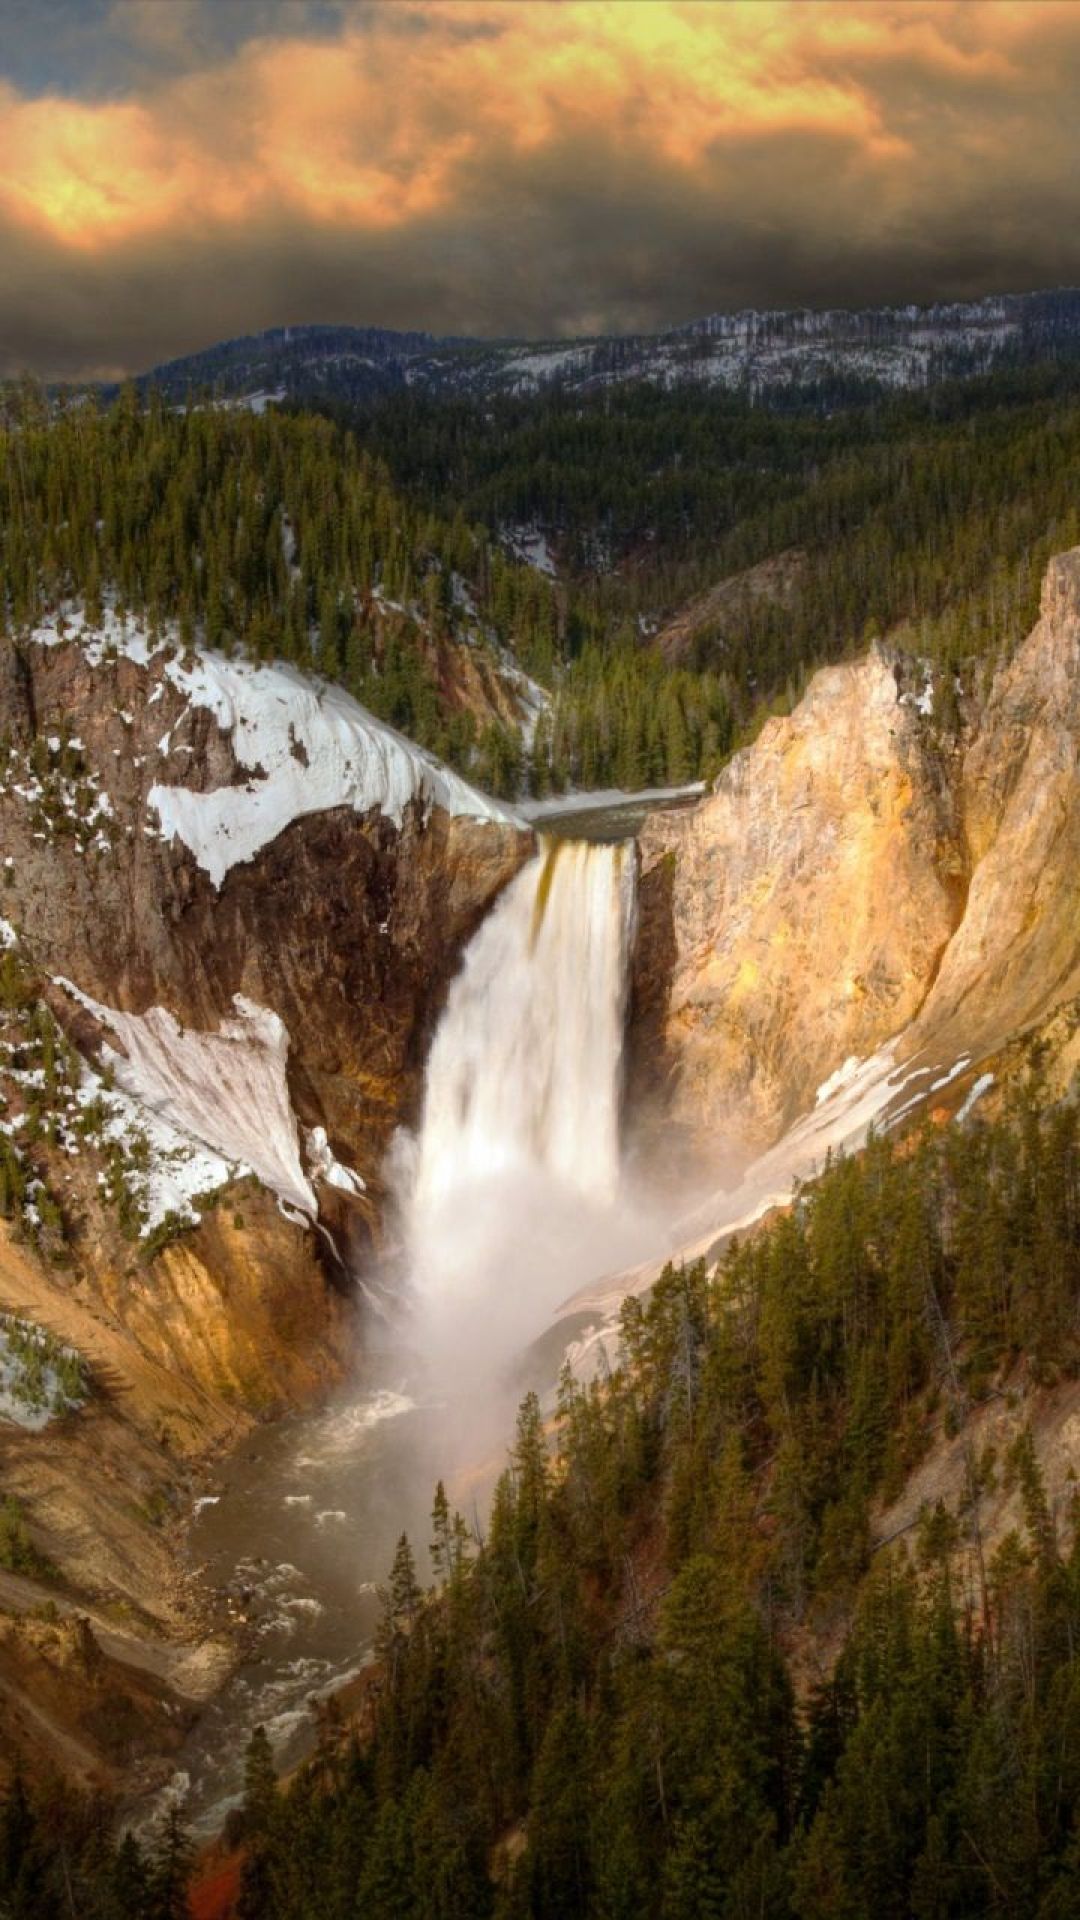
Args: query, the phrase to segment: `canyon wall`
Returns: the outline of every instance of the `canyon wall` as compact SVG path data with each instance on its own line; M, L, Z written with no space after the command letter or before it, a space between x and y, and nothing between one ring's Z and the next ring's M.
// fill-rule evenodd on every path
M23 1512L37 1573L0 1576L0 1614L22 1615L47 1594L90 1611L99 1647L121 1612L135 1636L109 1654L108 1687L141 1700L145 1667L173 1676L175 1642L203 1646L207 1625L176 1550L203 1464L262 1418L328 1393L355 1352L353 1273L382 1231L382 1160L395 1127L416 1117L427 1044L465 942L535 844L516 819L335 690L284 668L186 652L112 612L92 628L75 609L0 647L0 1309L79 1355L88 1385L78 1408L30 1418L4 1400L4 1321L0 1325L0 1447L3 1490ZM67 1669L92 1657L65 1629L33 1645L12 1628L0 1648L0 1732L33 1759L41 1745L79 1777L109 1778L108 1746L56 1718L49 1703ZM161 1711L145 1714L147 1740L206 1680L185 1670Z
M40 1154L58 1143L62 1258L138 1346L220 1401L265 1410L297 1399L324 1378L339 1337L346 1265L380 1229L382 1160L394 1128L415 1116L428 1039L465 942L534 843L514 818L333 689L286 669L181 652L115 614L91 629L75 611L0 651L0 908L4 937L84 1064L49 1096L54 1110ZM163 1188L158 1252L149 1192L137 1268L154 1259L153 1307L123 1279L131 1263L101 1202L123 1117L110 1119L92 1152L82 1122L88 1101L110 1108L112 1086L126 1104L128 1182ZM28 1093L30 1053L9 1043L13 1101ZM209 1207L194 1192L242 1184L234 1204Z
M630 1082L632 1103L648 1103L658 1128L710 1149L722 1140L746 1156L772 1144L843 1064L897 1038L898 1058L945 1062L984 1056L1080 993L1080 776L1080 549L1056 558L1045 576L1041 620L981 702L942 698L941 668L935 677L879 645L861 660L820 671L792 716L770 720L754 744L734 757L702 802L687 811L654 815L643 832L640 928L634 968Z
M300 1129L323 1128L334 1160L355 1170L374 1194L386 1141L402 1116L414 1113L427 1040L460 951L495 896L531 850L531 837L509 816L402 741L402 767L380 768L368 806L356 765L341 763L362 710L330 688L325 717L312 684L287 670L248 670L225 663L208 693L164 652L135 645L126 631L115 645L91 646L55 635L7 653L3 719L14 748L0 795L0 834L7 863L2 911L29 940L35 961L46 975L65 978L101 1007L139 1016L162 1007L187 1031L212 1034L235 1015L236 996L277 1016L286 1031L288 1092ZM282 707L293 767L261 765L266 703ZM58 747L43 774L23 765L35 736ZM402 784L431 766L431 791ZM66 778L61 768L72 739L78 771ZM371 722L376 751L397 738Z

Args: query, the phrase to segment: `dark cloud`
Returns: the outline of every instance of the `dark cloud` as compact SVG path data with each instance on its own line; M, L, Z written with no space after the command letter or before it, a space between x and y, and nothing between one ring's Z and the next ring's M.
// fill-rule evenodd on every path
M344 321L502 336L659 329L713 310L749 305L858 304L957 297L1080 281L1080 130L1074 108L1080 74L1080 8L893 5L779 8L791 40L781 79L767 88L757 48L729 36L713 77L696 71L704 11L672 0L652 12L658 28L672 21L670 44L627 19L625 43L608 35L592 68L594 9L573 0L553 10L462 0L459 6L304 8L305 40L258 60L219 34L185 82L145 96L151 131L117 120L137 191L88 199L85 231L54 215L53 147L43 146L39 218L26 213L38 177L25 162L21 192L0 215L0 364L67 377L141 367L232 335L287 321ZM582 55L569 80L552 31L552 14ZM249 17L265 15L281 41L282 9L252 3ZM179 193L157 147L188 169ZM535 44L535 73L521 72L522 56ZM823 13L836 16L837 34L821 32ZM686 73L685 114L673 110Z

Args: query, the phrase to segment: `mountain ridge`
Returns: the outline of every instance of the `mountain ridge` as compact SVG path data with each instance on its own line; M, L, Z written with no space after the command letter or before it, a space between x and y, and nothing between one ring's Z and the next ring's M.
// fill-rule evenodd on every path
M1080 352L1080 289L1061 288L986 297L973 301L851 309L747 309L710 315L652 334L582 336L546 341L494 340L365 326L292 324L218 343L141 373L139 384L158 387L175 400L207 385L222 399L246 399L259 406L285 400L355 401L411 387L444 394L530 394L554 388L582 393L640 378L665 387L694 380L764 396L826 381L900 390L986 371L999 363L1021 365Z

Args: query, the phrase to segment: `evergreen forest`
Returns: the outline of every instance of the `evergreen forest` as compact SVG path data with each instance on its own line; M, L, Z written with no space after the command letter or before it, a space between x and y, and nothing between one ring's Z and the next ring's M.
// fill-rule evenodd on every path
M468 402L410 391L351 411L364 439L410 494L444 510L451 501L487 527L542 527L567 571L571 658L602 648L641 653L643 641L695 596L759 563L796 550L807 562L795 603L749 605L736 623L698 632L687 665L720 674L733 707L734 735L741 738L770 706L791 704L814 666L862 649L873 636L957 669L1007 656L1034 622L1045 561L1080 538L1076 487L1080 456L1080 374L1067 364L1046 364L895 395L806 388L758 405L742 394L678 384L668 390L641 382L585 395L553 391L532 398L491 398L480 418Z
M89 394L61 406L27 385L7 390L0 436L0 608L16 636L66 599L85 600L94 616L107 601L208 644L298 663L343 684L373 711L501 796L612 786L631 789L711 777L770 713L789 709L817 665L861 651L874 636L947 669L936 682L945 707L1012 651L1035 620L1046 559L1079 540L1080 375L1069 363L1009 371L894 397L797 393L768 408L738 394L636 383L597 393L469 400L407 391L324 415L193 401L182 407L127 387L111 402ZM792 591L751 595L712 618L706 605L675 655L656 644L667 622L748 569L795 556ZM504 679L515 661L548 696L524 731L508 709L480 710L465 692L469 661ZM558 564L554 578L514 556L514 531L540 530Z
M1080 1852L1080 1559L1071 1513L1053 1512L1024 1410L1035 1388L1068 1392L1080 1369L1080 1120L1016 1091L997 1118L872 1143L860 1158L833 1161L784 1214L706 1263L668 1270L648 1299L626 1301L616 1363L588 1387L565 1375L551 1419L527 1395L482 1541L435 1489L429 1542L401 1540L385 1588L376 1660L359 1724L326 1718L317 1755L285 1786L276 1783L266 1735L256 1733L229 1841L243 1850L238 1912L252 1920L636 1920L646 1912L668 1920L971 1920L1061 1920L1074 1913ZM191 1850L177 1815L154 1850L111 1838L101 1808L69 1796L35 1806L17 1783L0 1818L0 1909L14 1920L180 1916ZM880 1520L926 1453L961 1435L964 1468L955 1489L881 1538ZM976 1445L978 1413L997 1398L1015 1410L1007 1449ZM983 1514L994 1493L1012 1493L1020 1525L988 1534Z

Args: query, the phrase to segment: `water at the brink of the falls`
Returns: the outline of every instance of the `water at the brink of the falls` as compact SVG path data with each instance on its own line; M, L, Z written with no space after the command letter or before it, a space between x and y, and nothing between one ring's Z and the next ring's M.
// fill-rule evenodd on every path
M643 1223L620 1189L620 1117L627 980L634 911L635 855L632 843L609 845L550 839L508 887L474 937L452 986L429 1056L421 1121L415 1138L401 1144L398 1174L414 1347L448 1389L489 1398L521 1347L546 1329L553 1309L584 1281L640 1253Z

